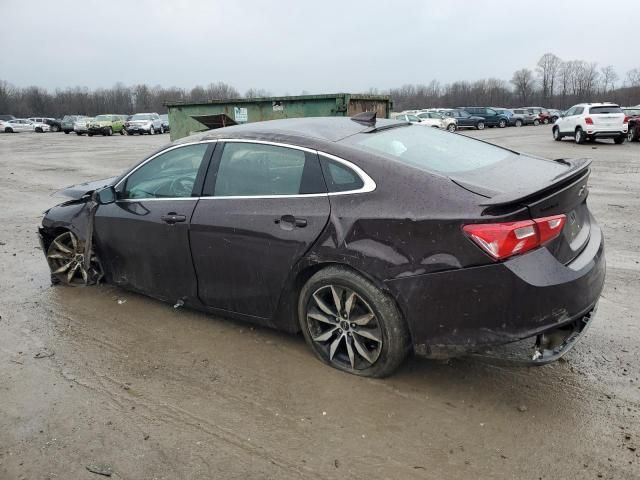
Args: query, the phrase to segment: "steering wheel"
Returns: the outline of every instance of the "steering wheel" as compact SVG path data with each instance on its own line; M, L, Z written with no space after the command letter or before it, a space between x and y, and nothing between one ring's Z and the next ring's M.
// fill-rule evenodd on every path
M184 176L176 178L172 181L170 185L169 190L172 195L176 197L187 197L191 196L193 190L194 184L194 179L188 176Z

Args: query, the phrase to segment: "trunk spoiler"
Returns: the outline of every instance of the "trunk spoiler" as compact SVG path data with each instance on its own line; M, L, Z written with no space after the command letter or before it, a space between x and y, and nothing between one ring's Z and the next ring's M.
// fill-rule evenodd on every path
M537 196L555 188L558 184L583 175L589 171L592 160L583 158L569 161L562 159L555 160L556 162L569 165L568 170L563 173L552 178L548 184L542 185L538 188L522 190L517 189L512 191L500 194L481 202L480 206L493 207L502 206L523 201L535 196Z

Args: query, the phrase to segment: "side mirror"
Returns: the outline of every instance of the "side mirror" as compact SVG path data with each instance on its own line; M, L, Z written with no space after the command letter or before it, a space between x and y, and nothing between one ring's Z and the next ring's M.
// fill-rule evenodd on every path
M114 203L116 200L116 194L115 190L113 186L109 186L96 190L94 193L94 199L98 204L103 205Z

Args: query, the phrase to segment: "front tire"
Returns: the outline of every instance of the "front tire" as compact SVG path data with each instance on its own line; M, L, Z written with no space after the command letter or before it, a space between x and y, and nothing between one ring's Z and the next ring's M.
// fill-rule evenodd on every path
M534 127L535 126L539 126L540 125L540 121L537 119L536 118L533 122Z
M13 133L13 129L9 127L6 127L4 131L6 133Z
M499 128L505 128L507 125L507 121L503 119L501 119L498 124Z
M55 125L51 126L51 131L54 132L58 132L60 131L60 127L58 125Z
M561 141L562 139L562 135L561 135L558 127L555 127L552 132L554 140L557 141Z
M574 137L576 145L577 144L584 144L586 140L586 136L581 128L578 127L575 132L575 137Z
M519 119L515 121L515 126L518 127L522 127L523 122L521 122L523 121Z
M340 370L357 375L378 378L388 376L400 366L409 353L411 344L408 329L393 299L379 289L370 281L347 268L338 266L332 266L319 271L310 278L301 290L298 305L299 323L306 341L318 358L325 363Z
M549 118L544 118L543 123L543 124L547 125L549 122Z
M153 135L155 134L155 130L153 126L153 124L150 128L149 133L149 135Z
M99 260L93 251L90 253L91 257L88 268L85 268L84 255L85 244L72 232L67 231L54 238L47 250L46 256L48 264L50 268L52 283L57 284L63 284L69 286L82 286L95 284L102 278L103 274L102 268Z
M482 130L486 127L485 126L484 122L478 122L476 126L476 129L478 130Z
M452 133L454 133L456 130L457 129L455 124L453 123L447 126L447 130Z

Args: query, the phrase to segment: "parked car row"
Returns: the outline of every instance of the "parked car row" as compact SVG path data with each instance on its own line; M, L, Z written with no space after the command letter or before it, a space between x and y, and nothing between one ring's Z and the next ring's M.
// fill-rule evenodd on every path
M0 115L0 132L13 133L31 131L39 133L61 131L68 134L73 132L80 136L86 134L90 136L97 135L110 136L117 132L122 135L147 134L162 134L170 131L168 115L160 115L156 113L139 113L131 116L120 114L103 114L92 117L81 115L66 115L60 120L44 117L31 117L27 119L17 119L12 115Z
M442 108L406 111L394 117L407 120L410 115L423 119L423 124L426 115L438 114L446 119L438 125L432 125L452 131L462 128L473 128L481 130L487 127L493 127L504 128L508 126L514 126L519 127L527 125L537 125L551 123L560 117L560 112L556 110L544 109L540 107L524 107L516 109L511 109L499 107L460 106L455 108ZM451 126L450 119L455 119L455 127Z

